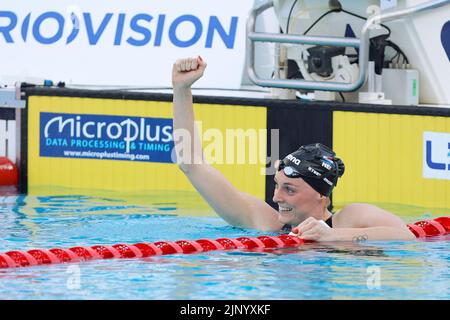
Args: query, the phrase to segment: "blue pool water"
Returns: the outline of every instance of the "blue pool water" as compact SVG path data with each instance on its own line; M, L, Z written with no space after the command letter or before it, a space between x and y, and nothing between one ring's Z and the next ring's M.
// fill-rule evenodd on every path
M297 249L283 249L268 251L217 251L187 255L168 255L142 259L106 260L13 269L0 269L0 299L450 299L449 236L428 241L347 243L305 245ZM183 206L183 196L174 198L160 194L156 197L84 196L69 195L55 196L14 196L0 197L0 251L102 244L149 242L168 240L255 236L267 233L230 227L208 209L197 209ZM423 212L422 216L403 216L408 222L431 217ZM449 215L443 211L439 215Z

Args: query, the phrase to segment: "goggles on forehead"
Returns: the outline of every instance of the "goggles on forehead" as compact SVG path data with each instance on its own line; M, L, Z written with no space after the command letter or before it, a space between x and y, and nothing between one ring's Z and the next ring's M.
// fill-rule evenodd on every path
M304 177L318 179L322 179L327 178L331 176L337 176L337 168L336 164L332 161L327 161L334 170L326 172L319 172L307 164L305 166L301 166L301 172L296 168L290 164L288 159L280 160L278 167L278 171L282 170L287 177L292 178ZM334 178L331 180L335 180Z
M283 170L284 173L287 177L292 178L297 178L303 176L298 171L291 166L287 166L284 160L280 160L278 168L278 172L279 171Z

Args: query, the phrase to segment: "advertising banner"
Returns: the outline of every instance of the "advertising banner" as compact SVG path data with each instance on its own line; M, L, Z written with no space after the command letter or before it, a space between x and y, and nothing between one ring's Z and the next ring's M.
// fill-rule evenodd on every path
M450 132L424 132L423 137L423 177L425 178L450 180Z
M336 152L345 162L346 170L338 186L333 193L333 201L338 205L354 202L366 202L380 204L405 205L413 207L442 209L450 208L450 117L400 114L391 114L356 112L344 112L336 111L333 116L333 147Z
M0 7L0 44L2 55L0 62L1 76L6 79L35 77L65 82L69 84L144 87L170 87L171 67L177 58L201 55L209 64L207 81L201 79L196 85L200 87L221 88L238 88L241 82L245 56L245 26L247 17L254 1L187 0L183 1L169 0L162 1L134 0L130 1L114 0L85 1L81 0L51 0L42 2L26 1L7 1Z
M168 163L172 163L171 154L173 147L173 140L172 135L173 127L171 119L116 116L102 115L84 115L41 112L40 117L40 157L78 158L90 158L118 160L145 161Z
M27 161L28 193L33 194L44 188L50 187L56 190L67 189L82 189L89 193L104 190L124 192L161 191L165 190L195 192L193 186L174 162L177 157L174 149L173 134L172 103L168 101L163 101L45 96L30 96L28 100L27 153ZM266 125L267 120L265 107L196 103L194 106L197 117L197 126L199 134L203 141L205 159L223 174L239 189L262 199L265 197L266 138L267 134Z

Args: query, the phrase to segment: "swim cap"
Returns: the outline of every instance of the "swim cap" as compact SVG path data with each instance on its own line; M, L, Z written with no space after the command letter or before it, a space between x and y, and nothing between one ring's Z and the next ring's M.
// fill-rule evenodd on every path
M285 157L279 164L278 171L283 170L284 174L289 177L292 178L300 177L314 189L321 194L327 197L331 195L333 189L337 184L338 178L342 176L345 170L345 166L341 159L337 158L335 153L329 148L319 143L302 146L296 151Z

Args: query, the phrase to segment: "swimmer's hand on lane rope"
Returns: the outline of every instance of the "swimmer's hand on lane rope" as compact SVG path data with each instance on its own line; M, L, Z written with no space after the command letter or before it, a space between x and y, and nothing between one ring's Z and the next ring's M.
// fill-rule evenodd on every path
M292 229L292 231L288 234L292 236L297 236L303 240L326 241L332 241L331 236L332 238L332 228L326 224L326 222L322 220L318 220L314 218L310 217L304 221L298 226Z
M199 56L196 58L190 58L180 59L175 62L173 66L172 75L172 82L173 88L188 88L192 86L198 79L202 77L207 65L205 61Z
M293 229L297 232L296 233L292 232L289 233L289 235L293 236L297 236L299 231L298 230L297 226L296 228ZM331 228L330 227L326 222L322 220L318 220L319 222L320 223L327 227L327 228Z

